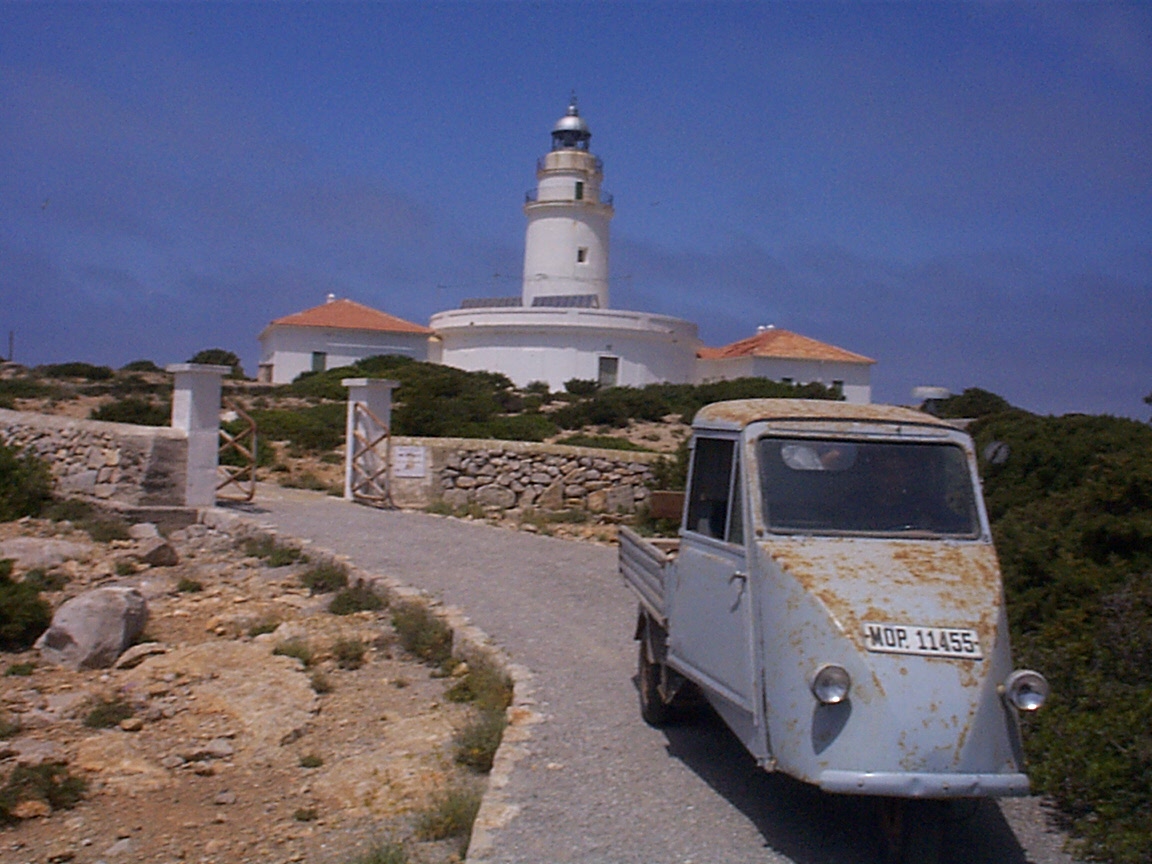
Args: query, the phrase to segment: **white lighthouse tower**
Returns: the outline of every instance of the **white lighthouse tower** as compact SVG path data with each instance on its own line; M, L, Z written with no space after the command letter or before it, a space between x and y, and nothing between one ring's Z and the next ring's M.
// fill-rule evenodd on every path
M463 369L502 372L518 386L540 381L559 391L571 379L596 381L603 386L693 381L699 343L696 324L660 314L609 309L609 224L614 214L612 198L602 190L603 165L589 150L591 134L573 96L565 114L553 127L551 151L537 161L537 186L527 194L524 209L527 223L521 296L465 299L460 309L438 312L429 323L437 338L429 358Z
M527 192L524 212L527 220L522 297L522 305L576 305L588 308L608 308L609 244L609 222L614 214L611 196L602 191L603 165L589 150L591 135L587 123L580 115L573 95L566 113L552 129L552 150L537 162L537 189Z

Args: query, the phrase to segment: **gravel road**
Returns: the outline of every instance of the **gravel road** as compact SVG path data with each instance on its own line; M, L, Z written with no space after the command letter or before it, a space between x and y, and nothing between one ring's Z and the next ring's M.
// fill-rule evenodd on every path
M497 793L511 805L506 823L490 831L487 847L469 854L469 862L584 864L871 864L872 804L867 800L825 795L785 777L762 772L711 714L693 725L656 730L640 721L634 682L636 649L632 639L636 603L617 575L615 547L561 540L420 513L376 510L313 493L264 486L248 510L252 518L351 558L358 566L420 588L461 609L516 662L532 672L532 693L543 722L531 727L524 754ZM948 829L955 864L1067 864L1074 860L1060 851L1063 837L1047 828L1043 810L1033 798L984 803Z

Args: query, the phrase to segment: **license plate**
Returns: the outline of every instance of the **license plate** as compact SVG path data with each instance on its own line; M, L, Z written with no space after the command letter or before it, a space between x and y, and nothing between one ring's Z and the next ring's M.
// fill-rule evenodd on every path
M977 633L973 629L937 627L885 623L863 622L866 649L876 652L959 658L976 660L983 658Z

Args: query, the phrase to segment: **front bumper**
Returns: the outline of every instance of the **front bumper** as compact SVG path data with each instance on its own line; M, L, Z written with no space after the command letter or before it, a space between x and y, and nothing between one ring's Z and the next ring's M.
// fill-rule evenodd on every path
M1030 785L1027 776L1021 773L992 774L882 772L861 772L837 770L827 770L820 773L818 784L823 791L842 794L873 795L910 798L958 798L1022 796L1030 793Z

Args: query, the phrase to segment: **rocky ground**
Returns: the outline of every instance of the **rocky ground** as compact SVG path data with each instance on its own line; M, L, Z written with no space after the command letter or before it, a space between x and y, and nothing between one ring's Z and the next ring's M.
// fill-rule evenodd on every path
M136 558L137 540L96 543L67 523L24 520L0 525L0 557L15 558L17 580L36 570L61 589L43 594L54 606L88 588L112 584L135 584L146 597L150 614L143 641L123 656L119 668L76 671L46 664L35 650L0 657L0 785L21 765L60 764L87 783L87 791L76 807L56 810L30 799L11 809L18 819L0 829L0 862L203 862L354 862L382 843L405 843L409 862L458 861L460 840L417 841L413 827L451 793L477 789L481 779L453 763L450 742L472 709L444 698L448 682L400 649L387 612L358 612L342 617L327 612L330 595L311 596L297 578L306 564L271 567L266 559L247 556L237 538L196 524L167 537L180 561L172 567L140 565ZM108 729L85 724L95 706L109 702L128 706L129 716ZM367 648L362 667L341 669L333 649L357 640ZM306 644L313 654L311 665L273 651L290 640Z

